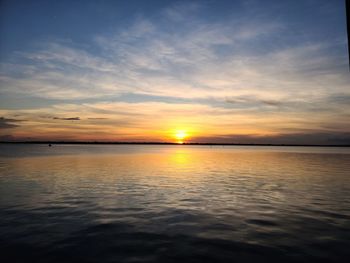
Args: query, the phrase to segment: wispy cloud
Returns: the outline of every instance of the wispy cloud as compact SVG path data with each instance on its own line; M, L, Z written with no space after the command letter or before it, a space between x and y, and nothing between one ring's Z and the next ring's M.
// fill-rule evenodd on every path
M57 117L53 117L53 119L58 120L69 120L74 121L78 121L81 119L78 117L71 117L63 118Z
M23 121L23 120L12 119L10 118L0 117L0 129L9 129L18 127L21 126L16 123Z
M169 95L177 97L203 97L212 96L219 88L206 83L202 76L211 70L210 77L218 73L213 69L220 66L224 67L237 55L231 54L228 59L219 53L221 49L233 49L232 45L239 41L248 41L257 37L262 34L269 34L279 27L270 24L258 23L249 27L230 21L226 24L220 23L206 23L193 16L187 16L181 11L184 7L176 6L165 10L163 20L168 27L164 28L147 19L139 18L128 28L110 36L98 36L95 43L100 50L99 54L89 52L83 49L74 47L65 42L49 43L42 49L32 53L22 54L26 60L30 60L29 64L20 64L6 65L21 71L23 75L21 78L13 77L7 71L1 78L4 87L9 87L8 91L25 93L30 92L40 96L60 99L73 98L97 97L103 94L117 94L123 92L130 92L157 95ZM172 32L167 31L171 26L174 13L180 13L184 16L181 23L187 25L186 29ZM194 4L192 9L186 4L186 12L195 12L199 7Z

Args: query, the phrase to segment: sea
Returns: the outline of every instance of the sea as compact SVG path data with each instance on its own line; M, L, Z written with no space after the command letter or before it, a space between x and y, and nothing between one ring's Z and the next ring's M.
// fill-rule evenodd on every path
M350 148L342 147L224 146L156 145L72 145L66 144L49 146L44 144L0 144L0 262L181 262L349 262L350 254Z

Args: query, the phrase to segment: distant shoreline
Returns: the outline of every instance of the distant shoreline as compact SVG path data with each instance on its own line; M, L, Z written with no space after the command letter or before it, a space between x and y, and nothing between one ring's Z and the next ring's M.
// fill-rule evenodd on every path
M179 144L181 143L165 142L105 142L95 141L91 142L87 141L5 141L1 142L0 140L0 144L47 144L56 145L66 144L97 145L177 145L181 146L181 145L204 146L272 146L281 147L285 146L306 147L350 147L350 144L340 145L335 145L313 144L265 144L243 143L185 143Z

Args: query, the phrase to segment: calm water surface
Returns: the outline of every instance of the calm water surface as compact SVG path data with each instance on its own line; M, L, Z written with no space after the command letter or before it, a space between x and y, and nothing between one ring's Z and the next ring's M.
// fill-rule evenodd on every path
M0 262L346 262L350 256L350 148L271 147L237 147L122 145L55 145L51 147L44 145L8 145L2 144L0 150Z

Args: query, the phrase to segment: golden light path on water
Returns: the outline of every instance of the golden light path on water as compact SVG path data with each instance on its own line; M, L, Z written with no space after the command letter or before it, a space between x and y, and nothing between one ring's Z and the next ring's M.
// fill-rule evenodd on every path
M1 221L0 225L10 240L41 248L39 254L49 250L56 255L65 255L67 248L85 252L77 255L84 259L92 259L95 252L103 255L104 248L111 252L109 256L118 259L121 250L134 252L123 254L125 262L152 257L164 262L175 253L181 258L188 258L199 254L211 258L219 258L222 263L235 256L246 262L253 255L262 261L267 257L278 262L285 261L284 247L296 254L298 259L311 261L316 258L331 259L344 256L348 250L338 249L349 246L350 193L350 153L348 148L295 147L239 147L171 145L54 145L50 148L46 145L0 145L0 190L1 194L0 211ZM62 242L64 246L53 246ZM327 243L327 250L322 249Z

